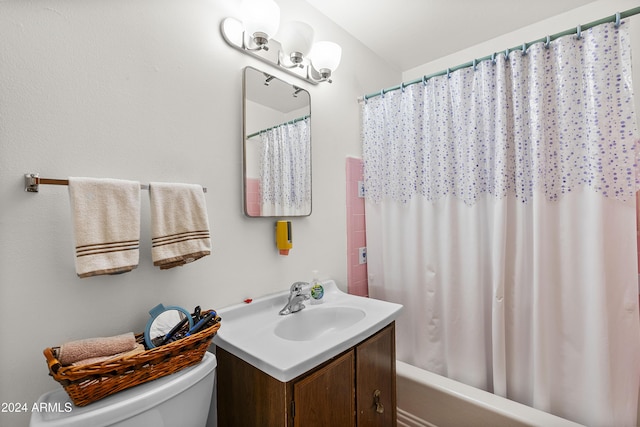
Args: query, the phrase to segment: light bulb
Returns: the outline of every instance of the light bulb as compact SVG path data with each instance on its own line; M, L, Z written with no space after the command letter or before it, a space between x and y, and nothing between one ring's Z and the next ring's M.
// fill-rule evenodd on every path
M309 55L313 67L320 73L323 78L328 78L332 72L336 70L340 62L342 50L338 44L328 41L321 41L315 43Z
M313 45L314 31L312 27L304 22L296 21L292 21L283 25L278 34L278 39L281 43L283 55L290 59L292 63L296 64L301 63L304 58L308 55Z
M259 46L265 45L269 39L277 32L280 21L280 7L272 0L243 0L241 5L243 16L243 21L245 33L253 39L255 43Z

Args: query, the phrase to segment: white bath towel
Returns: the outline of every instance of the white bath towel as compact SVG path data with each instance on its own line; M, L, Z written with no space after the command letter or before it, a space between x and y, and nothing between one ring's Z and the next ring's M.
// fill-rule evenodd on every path
M166 269L183 265L210 254L211 246L209 224L204 193L202 186L193 184L158 183L153 181L149 187L152 233L152 258L155 266Z
M69 187L76 252L75 264L78 276L82 278L90 276L128 272L137 267L139 259L140 219L140 183L135 181L92 178L79 178L69 177Z

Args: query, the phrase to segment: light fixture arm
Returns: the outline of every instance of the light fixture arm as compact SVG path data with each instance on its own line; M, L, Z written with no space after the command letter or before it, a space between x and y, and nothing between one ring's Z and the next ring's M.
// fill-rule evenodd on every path
M248 46L246 42L247 38L245 33L243 30L242 41L242 49L250 51L258 51L262 50L267 51L269 50L268 41L268 36L264 33L259 32L254 34L252 38L256 46L254 47Z
M316 80L318 83L323 82L333 83L332 82L330 78L331 74L331 70L329 69L323 68L318 71L319 78ZM314 78L312 77L310 76L310 78Z
M278 59L278 66L288 69L300 68L304 68L306 64L303 63L303 58L302 54L298 53L299 52L292 53L288 60L283 52L280 52ZM301 75L297 75L298 77Z

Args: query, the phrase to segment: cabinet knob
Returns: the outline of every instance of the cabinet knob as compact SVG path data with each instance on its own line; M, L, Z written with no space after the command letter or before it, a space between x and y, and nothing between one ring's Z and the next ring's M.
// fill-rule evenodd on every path
M376 412L380 414L384 413L384 407L381 402L380 404L380 399L381 391L379 390L375 390L373 394L374 398L374 403L376 407Z

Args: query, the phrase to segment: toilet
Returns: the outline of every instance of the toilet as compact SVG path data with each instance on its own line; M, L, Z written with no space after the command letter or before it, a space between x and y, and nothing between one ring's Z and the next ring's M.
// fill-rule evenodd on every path
M58 409L52 412L45 411L31 413L30 427L103 427L107 426L128 427L204 427L210 417L209 425L215 425L217 415L214 401L212 402L215 379L216 358L212 353L206 352L201 363L178 372L131 388L114 394L83 407L77 407L70 404L71 400L64 389L60 388L42 395L37 402L38 407Z

